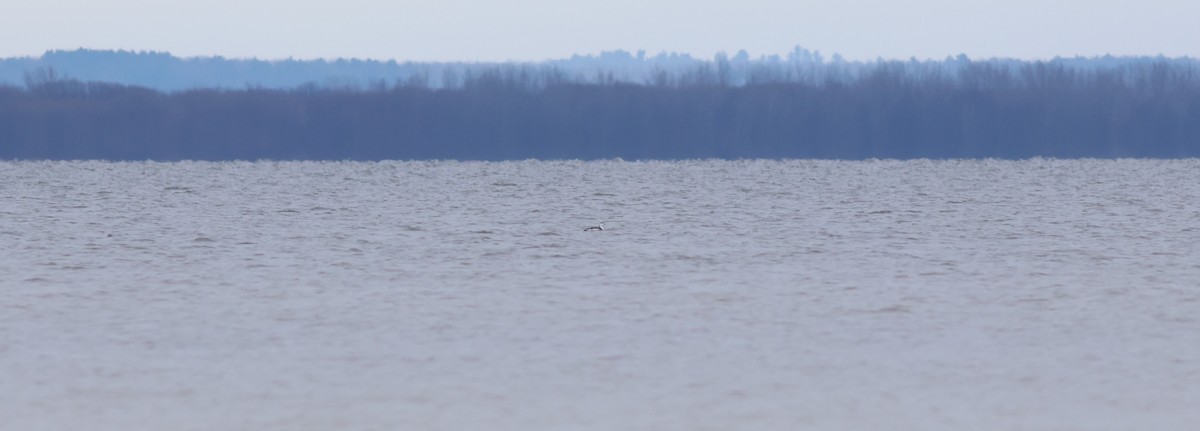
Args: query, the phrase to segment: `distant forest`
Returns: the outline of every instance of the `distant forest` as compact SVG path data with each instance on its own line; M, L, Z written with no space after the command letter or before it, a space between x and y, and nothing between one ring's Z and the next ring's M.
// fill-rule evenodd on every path
M296 62L295 67L312 67L312 73L295 75L289 87L220 84L205 88L87 79L105 62L83 63L64 69L27 59L0 60L0 69L28 60L18 83L0 84L0 159L215 160L300 159L323 160L434 159L503 160L507 159L866 158L1200 157L1200 62L1186 58L1143 57L1054 59L1049 61L975 60L960 56L937 61L897 61L851 62L798 48L791 55L751 58L744 52L701 60L675 54L611 53L556 62L497 64L473 63L436 64L360 62L390 73L320 78L320 64ZM73 52L77 55L116 56L129 69L141 58L178 66L190 62L159 54ZM210 67L274 67L274 62L208 59Z

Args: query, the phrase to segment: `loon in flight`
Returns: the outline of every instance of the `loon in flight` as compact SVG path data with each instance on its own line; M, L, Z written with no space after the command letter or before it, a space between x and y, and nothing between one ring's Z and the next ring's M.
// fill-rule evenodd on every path
M598 226L593 226L585 228L584 231L601 231L605 230L604 226L604 222L600 222Z

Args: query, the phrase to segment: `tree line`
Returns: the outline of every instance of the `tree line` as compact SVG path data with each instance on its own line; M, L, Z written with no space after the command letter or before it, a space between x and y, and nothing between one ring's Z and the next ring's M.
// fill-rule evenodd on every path
M1200 157L1200 71L1192 61L1133 61L1078 65L1062 62L963 61L954 68L934 67L927 62L879 61L868 67L838 69L828 62L812 68L773 68L765 63L735 71L736 62L718 59L670 73L663 71L637 83L601 75L582 78L545 65L500 65L463 71L453 86L433 85L420 77L359 87L300 86L288 89L195 89L170 93L137 86L69 79L43 68L26 73L24 86L0 86L0 159L213 160L302 159L317 160L444 159L501 160L508 159L871 158Z

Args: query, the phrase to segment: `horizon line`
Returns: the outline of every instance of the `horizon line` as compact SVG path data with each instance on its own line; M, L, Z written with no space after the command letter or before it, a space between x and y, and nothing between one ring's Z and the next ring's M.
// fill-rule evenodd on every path
M1067 59L1098 59L1109 58L1120 59L1139 58L1144 59L1155 58L1175 60L1185 60L1200 59L1189 55L1169 56L1161 52L1154 54L1091 54L1057 55L1050 57L972 56L966 53L948 54L939 58L910 56L906 58L877 56L871 59L847 58L834 50L826 54L819 49L809 49L796 44L792 51L777 53L766 53L755 55L742 48L731 52L719 50L708 56L701 56L690 52L663 50L653 52L643 49L632 49L618 48L596 52L578 53L557 57L544 57L540 59L518 59L512 58L501 60L475 59L414 59L362 57L308 57L226 56L218 54L202 54L198 55L176 54L168 50L81 47L45 49L41 54L13 55L1 56L0 60L27 59L41 59L50 53L91 52L127 53L138 55L165 55L176 59L187 60L220 59L224 60L276 62L295 61L303 62L314 61L334 62L341 61L356 61L386 63L499 64L544 63L571 60L577 58L600 58L607 54L627 54L635 59L647 61L660 57L683 57L698 61L712 61L723 55L730 59L745 51L751 61L760 61L775 57L786 59L788 55L802 51L820 56L825 64L837 58L849 63L870 63L894 61L912 61L925 62L964 58L970 61L1004 61L1045 62Z

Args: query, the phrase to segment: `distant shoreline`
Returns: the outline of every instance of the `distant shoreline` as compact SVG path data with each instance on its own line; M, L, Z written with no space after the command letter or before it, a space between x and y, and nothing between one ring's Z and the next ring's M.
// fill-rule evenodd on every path
M734 159L1107 158L1200 158L1200 68L1195 61L1095 59L1080 64L982 61L882 62L842 67L811 56L795 63L740 63L740 59L720 59L673 71L659 70L649 82L631 83L610 74L584 78L553 67L493 66L442 77L439 85L424 77L367 87L306 85L288 89L252 88L173 91L73 78L51 68L24 72L24 86L0 86L0 159L199 160L338 160L707 159Z

